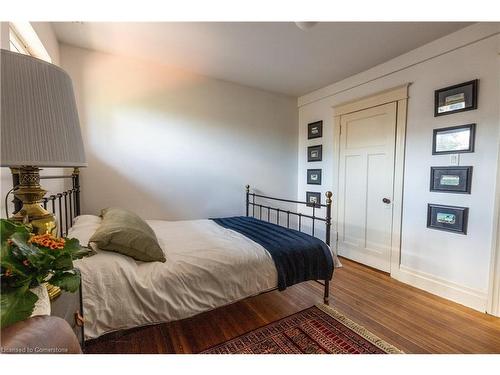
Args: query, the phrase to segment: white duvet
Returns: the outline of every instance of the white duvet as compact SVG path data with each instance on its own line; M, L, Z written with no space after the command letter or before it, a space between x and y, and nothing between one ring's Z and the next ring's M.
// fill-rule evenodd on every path
M98 250L96 255L76 261L75 265L80 269L82 276L83 306L85 318L85 339L97 338L107 332L162 322L167 322L186 318L277 287L277 273L271 256L262 246L236 232L222 227L210 220L176 221L147 220L148 224L153 228L166 257L166 262L141 262L117 253ZM67 237L77 237L84 246L100 224L101 220L98 216L84 215L77 218Z

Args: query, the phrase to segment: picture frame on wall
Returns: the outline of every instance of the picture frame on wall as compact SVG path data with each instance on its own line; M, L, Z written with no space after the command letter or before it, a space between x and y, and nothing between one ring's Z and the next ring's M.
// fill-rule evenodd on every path
M307 184L314 185L321 185L322 175L322 170L320 169L308 169L307 172Z
M476 124L467 124L463 125L435 129L433 129L433 139L432 154L435 155L443 154L466 153L474 152L475 136Z
M313 192L307 191L306 194L306 198L307 206L312 207L320 207L321 203L321 193L317 192Z
M435 91L434 117L460 112L477 109L478 83L478 79L443 88Z
M321 120L322 121L318 121L311 123L308 124L308 139L322 138L322 131L323 121Z
M307 152L307 161L310 162L322 161L322 145L315 145L317 146L312 146L308 147Z
M449 206L433 204L428 204L427 221L427 227L433 229L457 233L465 235L467 234L468 215L469 208L465 207Z
M431 167L430 178L430 191L435 192L441 192L471 194L472 175L473 167L471 166L444 166L442 167Z

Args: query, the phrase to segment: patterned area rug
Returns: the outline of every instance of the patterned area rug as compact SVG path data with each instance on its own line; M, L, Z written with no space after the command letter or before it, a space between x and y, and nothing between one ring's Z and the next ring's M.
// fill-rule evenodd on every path
M203 354L344 354L394 354L402 352L393 346L382 340L361 326L347 318L336 310L325 305L318 305L305 310L245 334L204 351Z

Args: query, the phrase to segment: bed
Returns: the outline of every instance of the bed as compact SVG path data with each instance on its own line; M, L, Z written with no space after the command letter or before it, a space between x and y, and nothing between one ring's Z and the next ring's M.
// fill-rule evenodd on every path
M97 250L97 254L75 262L82 275L83 308L85 319L85 340L93 339L110 332L183 319L259 294L286 287L305 280L291 280L284 282L276 261L276 255L268 250L268 245L248 233L243 234L230 225L235 220L226 222L221 219L182 221L146 220L153 230L166 257L166 262L141 262L119 253ZM318 221L324 224L325 242L329 246L331 219L331 193L327 193L327 201L324 205L270 197L251 192L247 184L246 191L246 217L237 218L238 222L251 222L258 226L266 225L267 231L279 231L287 235L313 237L301 234L306 220L310 222L308 229L314 237ZM80 189L78 175L75 171L72 175L73 187L65 193L56 194L52 201L52 211L58 215L61 235L78 238L82 244L87 244L89 239L99 226L102 218L92 215L80 215ZM324 304L329 302L329 283L334 266L339 266L338 257L327 247L331 262L331 272L321 273L321 281L324 286ZM269 200L310 206L311 214L299 213L268 205ZM316 215L320 209L326 212L325 218ZM309 274L307 280L316 279ZM49 196L45 206L54 196ZM269 223L273 217L275 223ZM73 196L71 200L65 196Z

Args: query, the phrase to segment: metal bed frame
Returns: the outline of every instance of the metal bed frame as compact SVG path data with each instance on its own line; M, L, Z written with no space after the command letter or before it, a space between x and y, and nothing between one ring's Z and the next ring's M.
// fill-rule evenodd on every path
M276 212L276 225L285 226L284 222L280 222L280 216L286 215L286 228L290 228L290 215L298 217L297 230L302 232L303 218L312 220L311 233L313 237L315 235L316 221L324 223L325 227L325 243L330 246L332 196L332 192L326 191L326 203L323 204L272 197L250 192L250 186L246 184L246 217L251 216L260 220L271 222L271 211ZM40 176L40 179L50 180L57 179L72 179L72 188L65 191L44 197L42 203L45 210L50 205L51 212L57 217L58 223L58 231L60 236L65 236L72 225L74 218L80 215L80 173L78 168L74 168L70 175L56 175ZM301 205L312 208L312 213L311 215L278 208L256 202L256 198ZM329 299L329 286L330 280L314 280L324 286L324 303L328 305ZM13 168L11 168L14 188L19 185L19 171ZM16 198L13 199L14 209L14 214L20 210L22 206L21 201ZM316 216L316 209L326 208L326 213L325 217ZM275 288L264 292L265 293L279 289Z
M249 192L250 190L250 186L246 184L246 217L251 216L260 220L266 219L266 208L267 210L267 222L271 222L271 212L276 211L276 224L278 225L285 226L284 224L280 224L280 215L286 214L286 228L290 228L290 215L295 215L298 219L297 230L302 232L302 219L307 218L312 220L312 236L315 236L315 222L317 221L324 222L325 228L325 243L330 247L331 219L332 197L332 192L328 191L326 193L326 204L313 203L272 197ZM312 215L305 214L273 207L255 202L255 198L258 198L307 206L308 207L312 207ZM324 303L328 305L329 299L329 286L330 280L322 280L323 282L316 280L314 280L324 286ZM325 217L320 217L316 216L316 209L320 209L322 208L326 208L326 213ZM256 215L256 207L258 211L258 218ZM251 214L250 211L250 206L252 206ZM264 217L263 214L263 208L264 210Z

